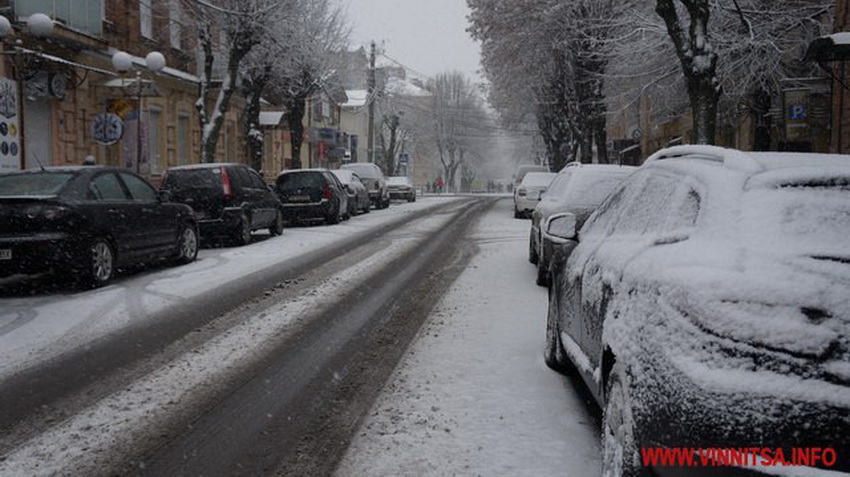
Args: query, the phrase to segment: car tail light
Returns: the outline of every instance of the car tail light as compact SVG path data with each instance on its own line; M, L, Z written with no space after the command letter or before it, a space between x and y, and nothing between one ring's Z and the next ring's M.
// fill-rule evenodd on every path
M28 207L25 211L25 216L30 219L40 218L39 219L53 220L60 219L66 216L70 211L67 207L56 205L35 205Z
M327 186L325 186L322 190L322 197L325 199L331 199L332 197L332 193L331 189Z
M224 195L227 199L232 197L232 189L228 174L227 175L226 170L222 169L221 172L221 181Z
M523 198L526 194L526 190L523 188L519 188L517 192L518 196L523 196Z

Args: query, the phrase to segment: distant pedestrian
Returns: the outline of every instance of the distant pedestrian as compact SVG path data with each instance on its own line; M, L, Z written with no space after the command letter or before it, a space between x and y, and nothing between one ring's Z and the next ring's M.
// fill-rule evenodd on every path
M435 181L435 186L436 192L441 193L445 184L441 176L438 176L436 180Z

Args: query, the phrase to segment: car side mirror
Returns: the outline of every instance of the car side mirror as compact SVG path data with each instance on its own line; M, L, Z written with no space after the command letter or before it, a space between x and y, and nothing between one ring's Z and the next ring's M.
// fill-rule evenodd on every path
M565 240L572 240L576 239L578 234L577 225L577 220L575 215L571 213L560 213L558 214L554 214L548 218L544 226L544 229L547 235L554 238Z
M170 191L168 190L162 190L158 192L158 195L160 202L166 203L168 202L172 202L172 195Z

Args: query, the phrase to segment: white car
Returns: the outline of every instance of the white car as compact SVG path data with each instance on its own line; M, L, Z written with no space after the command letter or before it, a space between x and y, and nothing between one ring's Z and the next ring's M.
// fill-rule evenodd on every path
M514 218L521 218L528 217L539 202L543 193L545 193L551 183L558 174L550 172L529 172L524 177L519 185L514 190Z
M416 192L410 179L405 176L390 176L387 180L390 198L395 199L407 200L409 202L415 202L416 198Z

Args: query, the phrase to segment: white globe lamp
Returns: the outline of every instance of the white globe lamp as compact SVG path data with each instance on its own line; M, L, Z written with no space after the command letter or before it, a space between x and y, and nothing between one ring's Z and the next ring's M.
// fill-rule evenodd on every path
M38 37L46 37L52 34L54 26L53 20L45 14L41 13L36 13L29 16L27 20L27 27L32 34Z
M123 51L119 51L114 53L112 57L112 62L113 68L117 71L122 72L126 72L131 68L132 64L132 60L131 56L127 53Z
M164 55L159 52L155 51L149 53L146 57L146 63L147 67L150 71L157 72L161 71L165 66L166 61Z

